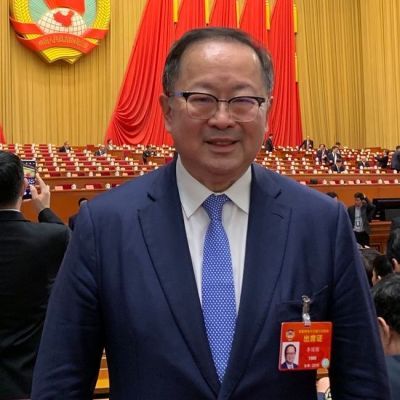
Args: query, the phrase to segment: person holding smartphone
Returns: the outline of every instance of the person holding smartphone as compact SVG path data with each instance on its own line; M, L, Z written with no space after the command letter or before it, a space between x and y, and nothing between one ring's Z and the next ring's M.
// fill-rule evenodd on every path
M37 173L38 190L34 185L29 185L31 196L31 202L38 215L39 223L34 223L24 218L21 212L21 206L28 182L24 177L23 164L17 155L0 150L0 400L30 398L33 371L44 322L50 288L56 276L70 237L70 231L50 208L50 193L49 188Z

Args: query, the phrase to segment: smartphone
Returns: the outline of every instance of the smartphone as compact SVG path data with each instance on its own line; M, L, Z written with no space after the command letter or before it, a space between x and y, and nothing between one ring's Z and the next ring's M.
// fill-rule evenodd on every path
M31 185L35 185L36 181L36 160L22 160L21 161L23 165L24 177L28 180L28 184ZM25 191L23 197L23 199L29 199L31 198L31 194L29 186L28 186Z

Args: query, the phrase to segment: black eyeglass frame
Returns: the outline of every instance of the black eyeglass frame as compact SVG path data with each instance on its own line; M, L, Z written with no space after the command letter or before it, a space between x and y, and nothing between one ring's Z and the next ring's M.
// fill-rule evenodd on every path
M175 91L177 92L166 93L167 97L171 98L172 97L181 97L185 99L187 105L190 96L195 95L203 95L208 96L215 99L216 103L221 103L219 102L227 103L229 114L230 112L230 107L231 102L240 99L250 99L255 100L258 104L258 108L257 113L261 106L272 98L267 98L259 96L236 96L229 99L220 99L213 95L209 93L200 92L192 91ZM207 118L195 118L193 119L206 120L211 118L211 116ZM239 120L239 121L244 122L249 122L253 120L243 121ZM187 111L189 116L192 118L191 114ZM257 116L255 114L254 118Z

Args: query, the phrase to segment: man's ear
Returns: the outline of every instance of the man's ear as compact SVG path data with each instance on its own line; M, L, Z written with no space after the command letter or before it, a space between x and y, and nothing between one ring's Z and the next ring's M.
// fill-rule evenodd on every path
M161 94L159 98L159 101L162 111L164 117L165 127L168 132L171 132L172 126L172 108L170 104L170 99L165 94Z
M388 353L391 341L391 330L389 326L386 322L383 317L378 317L377 320L381 338L381 341L386 355Z
M396 272L400 272L400 263L394 258L392 258L393 271Z
M27 179L28 178L24 178L23 182L20 189L19 196L20 197L22 197L25 191L29 185L29 183Z

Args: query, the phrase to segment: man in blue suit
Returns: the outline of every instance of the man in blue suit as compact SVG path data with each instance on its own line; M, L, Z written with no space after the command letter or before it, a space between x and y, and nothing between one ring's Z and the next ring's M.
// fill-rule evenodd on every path
M166 62L163 79L164 92L160 98L166 126L173 136L178 156L174 162L96 198L83 206L51 298L34 378L33 399L91 399L103 348L107 353L112 399L179 400L260 400L309 400L316 397L316 371L280 371L280 328L283 321L301 321L303 294L311 299L310 317L314 321L330 320L333 324L332 358L330 372L333 396L339 399L386 399L388 395L387 377L371 299L346 211L340 203L253 163L262 143L271 101L273 75L271 57L242 32L224 28L208 28L188 32L172 48ZM205 305L209 301L204 270L210 220L206 206L207 200L224 194L226 199L219 222L229 242L231 267L224 291L233 283L234 332L226 365L221 368L206 318ZM220 293L213 293L215 309L224 301ZM227 276L215 273L216 287Z

